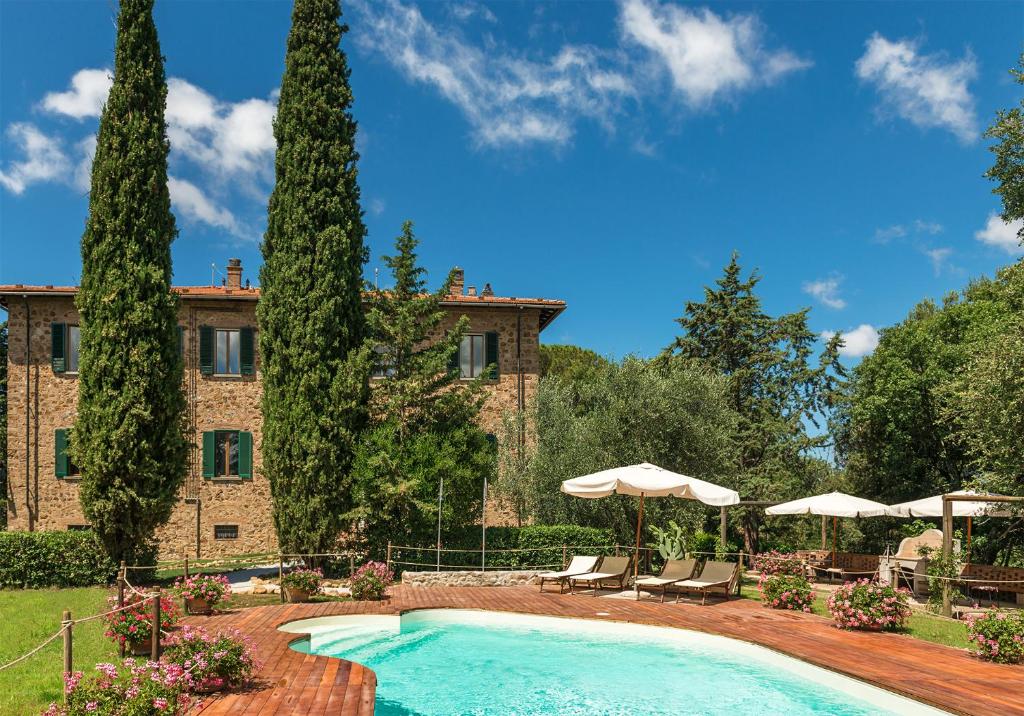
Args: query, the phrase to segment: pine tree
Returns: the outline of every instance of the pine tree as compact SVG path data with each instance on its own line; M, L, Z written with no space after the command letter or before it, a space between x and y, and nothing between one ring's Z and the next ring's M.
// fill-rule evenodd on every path
M337 0L295 0L287 45L286 66L274 128L277 143L275 188L270 198L261 272L261 298L257 310L263 377L263 469L271 484L275 524L281 548L290 552L325 552L335 546L351 503L351 466L357 439L367 419L369 352L364 346L366 327L361 300L365 234L357 184L356 123L351 115L352 95L346 58L339 45L343 32Z
M185 473L187 448L183 430L184 398L181 388L182 366L177 345L177 301L171 290L172 271L170 246L177 233L167 186L167 156L169 147L165 129L166 81L157 33L152 17L153 0L122 0L118 19L113 82L101 119L92 171L89 214L81 244L83 268L81 287L76 299L81 333L78 412L71 439L71 453L82 474L80 497L85 514L113 559L135 561L151 538L154 528L168 519Z
M476 424L482 397L482 381L461 385L458 372L450 367L469 321L463 317L446 331L442 330L448 314L440 303L449 292L452 274L437 292L428 293L425 269L417 265L416 242L410 222L405 222L401 235L396 240L396 255L383 258L395 281L391 288L373 291L367 316L375 349L377 375L372 392L372 423L361 442L355 465L355 508L350 517L363 527L363 536L376 548L389 539L423 541L436 530L438 489L442 476L445 482L444 521L446 531L478 520L482 480L493 473L495 455L487 436Z
M839 335L831 337L815 366L812 362L812 347L818 336L807 327L807 309L775 318L765 313L754 290L761 278L755 271L745 281L735 253L714 288L705 288L705 301L687 303L684 316L676 320L684 331L665 351L659 360L666 365L698 363L727 377L729 402L738 419L734 437L737 458L731 486L745 499L770 500L795 497L814 480L807 474L805 457L813 450L827 446L828 434L809 435L806 423L816 424L833 405L844 370L838 361ZM742 517L745 551L758 552L762 509L745 510Z

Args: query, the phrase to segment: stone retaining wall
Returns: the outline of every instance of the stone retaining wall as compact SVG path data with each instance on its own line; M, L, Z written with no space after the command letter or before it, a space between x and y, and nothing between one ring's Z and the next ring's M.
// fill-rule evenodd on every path
M518 570L516 571L454 571L404 572L402 576L402 583L414 586L520 586L536 583L539 570Z

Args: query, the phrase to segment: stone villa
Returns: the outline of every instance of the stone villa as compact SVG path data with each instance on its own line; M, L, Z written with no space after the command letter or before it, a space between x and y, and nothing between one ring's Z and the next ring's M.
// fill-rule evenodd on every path
M157 532L163 556L215 556L276 551L277 545L272 522L269 484L261 470L260 362L255 339L255 308L260 292L243 281L240 261L230 260L224 285L174 287L179 296L179 340L185 363L183 387L187 397L187 421L194 440L187 476L170 521ZM55 530L87 528L78 497L78 470L66 453L67 437L76 414L79 331L74 299L77 287L0 285L0 304L9 318L8 473L8 530ZM536 389L539 373L539 334L566 308L563 301L495 296L487 284L481 292L466 286L460 269L443 306L450 312L444 329L466 314L471 323L458 357L464 379L476 378L490 363L497 363L498 373L487 381L487 399L481 416L482 428L495 433L504 412L521 409Z

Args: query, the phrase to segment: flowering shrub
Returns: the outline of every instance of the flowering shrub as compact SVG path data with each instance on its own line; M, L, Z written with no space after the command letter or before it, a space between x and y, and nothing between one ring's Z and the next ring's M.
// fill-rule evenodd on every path
M189 689L202 692L225 689L243 684L259 668L255 656L250 639L236 630L211 634L201 627L186 626L167 641L164 659L182 666L185 672L185 681Z
M795 610L810 612L814 598L812 586L803 575L797 576L786 574L761 574L758 586L763 604L772 608Z
M307 569L301 568L292 571L284 575L281 581L281 587L295 590L299 590L314 594L319 592L323 577L323 572L319 569Z
M204 600L211 607L231 596L231 588L228 579L222 575L197 575L186 578L179 578L175 583L175 589L183 599Z
M751 561L752 567L763 575L785 574L795 576L805 576L803 560L798 555L790 553L783 553L776 550L772 550L752 556Z
M910 614L909 599L909 590L872 582L867 579L861 579L854 582L847 582L836 590L827 600L828 609L834 621L841 627L853 629L881 629L894 630L902 627Z
M1024 613L1017 611L1008 612L992 608L980 616L973 614L965 617L968 629L968 638L971 648L983 659L1004 663L1024 663Z
M108 615L105 619L109 628L104 634L121 644L143 642L151 639L152 615L153 605L152 600L145 600L136 593L125 597L125 605L131 608ZM180 615L177 607L169 597L161 597L160 629L165 631L171 628L178 620ZM107 602L111 609L116 608L116 597L110 597Z
M350 587L352 597L357 600L381 599L386 593L388 587L393 583L394 575L385 563L370 561L361 566L351 578Z
M120 667L107 663L96 664L97 675L86 678L82 671L65 675L66 704L60 705L53 702L43 716L77 716L85 714L100 716L149 716L184 713L191 704L191 698L185 693L186 675L183 667L175 663L137 661L127 658Z

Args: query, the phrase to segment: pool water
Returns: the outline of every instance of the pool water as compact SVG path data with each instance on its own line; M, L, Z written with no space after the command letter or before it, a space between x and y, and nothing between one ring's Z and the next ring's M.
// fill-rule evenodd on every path
M882 690L743 642L684 630L596 621L457 610L429 610L396 617L332 617L291 623L284 629L312 635L291 645L298 651L342 658L368 666L377 674L376 716L580 716L712 714L805 715L936 714L941 712Z

